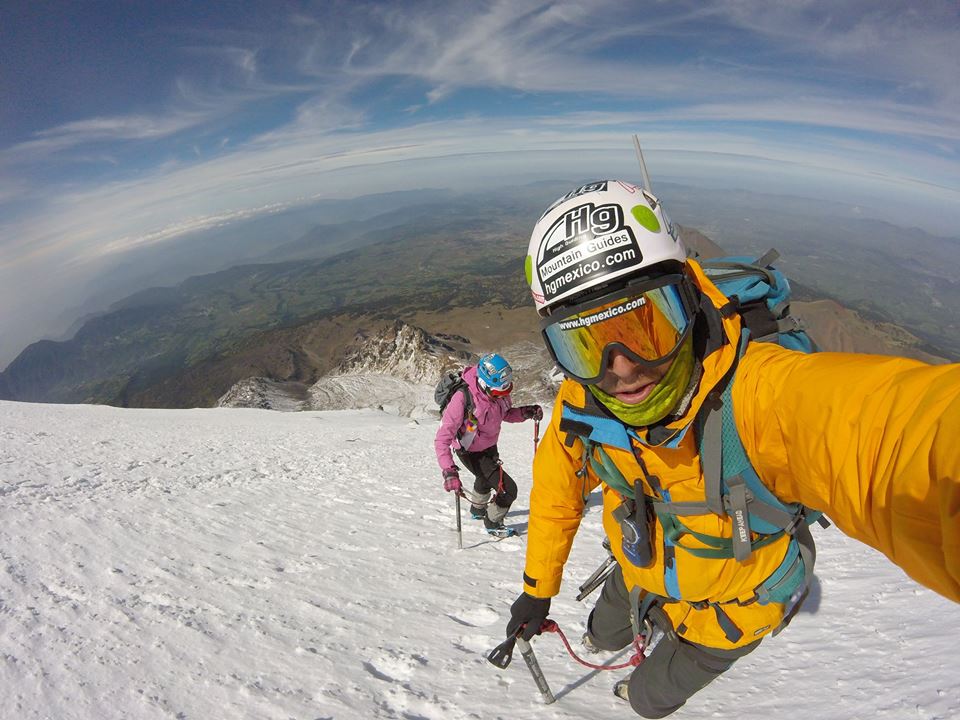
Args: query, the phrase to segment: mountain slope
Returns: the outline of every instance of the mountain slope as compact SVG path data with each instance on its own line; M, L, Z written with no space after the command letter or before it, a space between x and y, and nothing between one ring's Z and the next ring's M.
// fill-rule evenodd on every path
M462 550L457 550L452 496L444 493L431 446L437 421L416 422L373 411L281 413L255 410L144 410L0 402L0 717L20 720L127 718L294 718L471 720L622 719L631 713L609 690L623 672L594 673L572 662L553 633L534 639L533 646L558 702L545 709L519 653L506 671L493 668L484 655L503 638L510 604L519 592L526 537L495 542L464 516ZM960 718L954 647L960 630L960 607L918 586L878 554L830 529L814 528L819 550L814 595L786 632L768 640L674 716L678 720L736 716L742 720L794 717L799 706L812 718ZM575 602L576 588L603 558L599 506L591 501L550 613L575 644L592 603ZM501 454L520 487L520 497L506 521L523 529L527 521L533 429L530 423L503 426ZM602 661L626 661L623 653L601 655Z

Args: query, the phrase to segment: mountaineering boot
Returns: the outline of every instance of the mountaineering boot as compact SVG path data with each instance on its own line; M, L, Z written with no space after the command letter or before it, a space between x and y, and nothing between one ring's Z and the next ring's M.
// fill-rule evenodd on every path
M505 526L502 521L493 521L488 518L484 518L484 524L488 534L497 537L503 538L515 536L518 534L516 530Z
M617 681L613 687L613 693L619 698L625 701L629 702L629 696L628 691L629 683L629 679L622 679Z
M470 510L470 514L472 519L476 520L485 519L487 516L486 507L476 507L471 505Z
M581 638L581 644L585 652L592 654L600 653L600 648L597 647L593 642L588 632L584 632Z

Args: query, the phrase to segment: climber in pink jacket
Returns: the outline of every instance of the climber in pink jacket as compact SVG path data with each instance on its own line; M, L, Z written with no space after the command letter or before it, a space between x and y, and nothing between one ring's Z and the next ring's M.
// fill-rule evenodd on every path
M517 533L504 525L503 520L517 495L517 484L503 469L497 446L502 422L521 422L528 419L540 420L544 414L539 404L513 408L510 396L513 387L511 366L499 354L491 353L482 357L476 366L469 367L462 373L463 385L459 391L455 392L444 409L435 439L435 447L438 463L443 473L444 489L460 493L471 502L471 514L474 519L482 519L488 532L501 538ZM459 476L459 469L453 458L453 451L475 478L473 491L463 489Z

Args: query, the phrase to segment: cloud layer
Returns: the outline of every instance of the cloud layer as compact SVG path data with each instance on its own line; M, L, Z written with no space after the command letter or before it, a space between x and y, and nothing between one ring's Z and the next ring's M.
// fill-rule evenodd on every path
M146 12L120 4L93 18L65 3L58 15L45 8L21 9L0 30L0 58L8 108L0 117L0 297L4 305L90 279L104 258L318 197L343 197L384 190L470 182L469 166L482 158L488 176L569 171L581 175L608 175L609 150L630 152L629 135L637 131L667 171L695 173L695 166L670 151L759 158L800 169L815 190L818 177L881 178L954 208L960 188L960 53L960 23L955 3L874 2L773 4L756 0L697 2L413 2L409 4L289 1L218 11L172 2Z

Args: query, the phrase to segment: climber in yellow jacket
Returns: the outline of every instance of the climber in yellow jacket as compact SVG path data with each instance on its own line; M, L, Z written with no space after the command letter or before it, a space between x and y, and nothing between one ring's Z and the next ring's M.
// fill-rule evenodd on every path
M587 649L620 650L652 619L658 619L666 637L614 692L647 718L668 716L781 625L803 598L815 555L806 515L821 510L845 533L883 552L917 581L960 603L960 365L933 366L905 358L838 353L803 354L772 343L743 342L740 314L727 312L728 301L688 255L658 200L646 190L624 182L608 181L581 187L554 203L536 224L525 264L547 349L566 376L557 397L552 419L535 456L523 592L513 605L506 635L531 639L547 616L590 491L602 487L603 525L618 565L606 580L583 640ZM728 384L736 428L750 464L776 499L797 509L796 521L765 537L753 531L729 498L708 513L698 422Z

